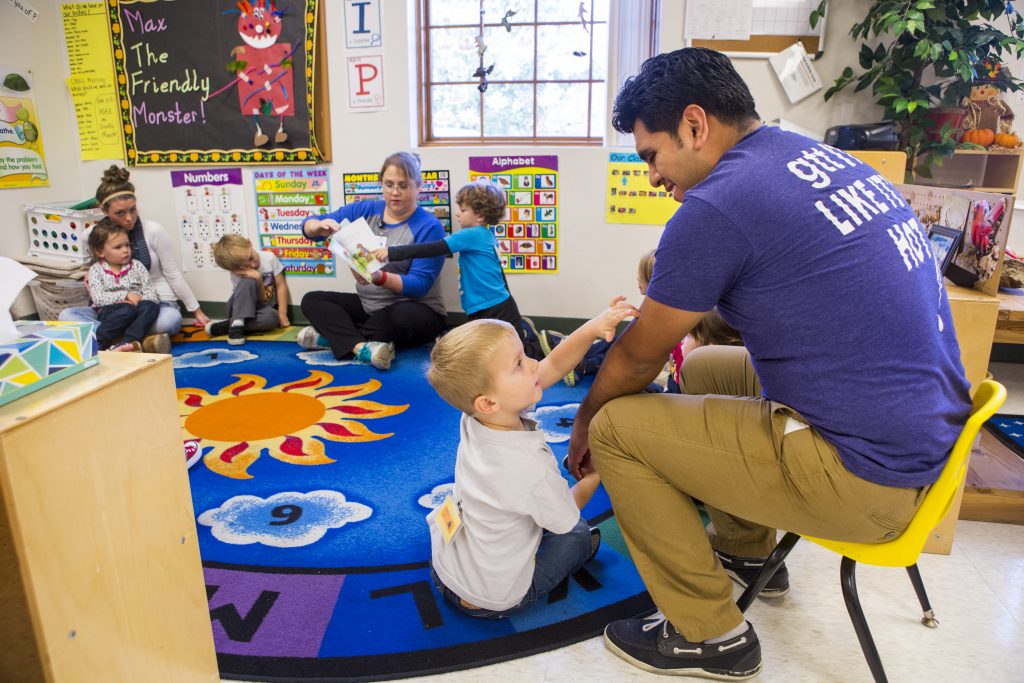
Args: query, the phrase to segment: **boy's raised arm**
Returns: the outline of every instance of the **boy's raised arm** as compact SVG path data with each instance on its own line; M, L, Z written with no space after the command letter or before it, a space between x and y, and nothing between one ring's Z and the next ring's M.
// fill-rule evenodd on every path
M620 295L611 300L610 307L594 318L588 321L560 342L544 360L540 362L540 380L542 388L546 389L559 381L581 361L594 340L601 338L611 342L614 338L617 325L626 318L638 316L639 312L637 308L625 301L625 297Z

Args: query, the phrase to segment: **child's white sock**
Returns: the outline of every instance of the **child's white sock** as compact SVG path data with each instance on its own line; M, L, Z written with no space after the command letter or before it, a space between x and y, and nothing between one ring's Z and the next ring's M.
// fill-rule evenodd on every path
M233 319L230 323L230 327L243 326L244 324L244 319Z

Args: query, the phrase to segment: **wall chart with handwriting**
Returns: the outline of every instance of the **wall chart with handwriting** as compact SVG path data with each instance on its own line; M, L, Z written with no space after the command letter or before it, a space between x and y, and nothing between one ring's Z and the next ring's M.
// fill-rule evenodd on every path
M317 13L317 0L293 0L287 7L272 0L109 0L107 7L113 47L116 80L127 162L131 165L217 163L315 163L323 158L316 137L316 111L323 106L314 96Z

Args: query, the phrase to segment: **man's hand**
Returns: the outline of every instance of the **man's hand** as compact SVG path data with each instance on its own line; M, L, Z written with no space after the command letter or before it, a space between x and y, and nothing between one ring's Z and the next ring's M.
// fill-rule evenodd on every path
M132 305L136 305L144 299L141 294L137 292L128 292L125 299L126 302Z
M323 219L313 219L307 222L303 229L306 236L311 238L320 239L328 238L336 232L340 230L340 224L333 219L327 218Z
M588 472L595 470L589 447L589 419L583 420L577 416L572 427L566 464L569 472L578 480L582 479Z

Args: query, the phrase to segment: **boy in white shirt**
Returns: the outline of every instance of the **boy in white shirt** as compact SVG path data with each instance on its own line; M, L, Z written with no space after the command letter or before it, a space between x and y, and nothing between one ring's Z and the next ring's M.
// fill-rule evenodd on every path
M599 485L599 475L592 467L570 490L543 435L523 413L541 399L543 390L556 383L580 361L595 338L613 339L617 323L639 311L616 296L610 308L569 335L542 362L526 357L519 334L509 323L491 319L474 320L455 329L438 340L432 352L427 379L444 400L463 412L451 505L446 505L462 522L449 542L445 541L435 513L429 515L432 551L431 571L436 588L458 609L474 617L500 618L542 597L593 557L601 540L596 530L591 531L579 513Z
M209 337L228 335L228 343L232 345L244 345L246 333L265 331L279 327L288 327L290 323L287 313L288 307L288 290L283 267L275 255L267 251L257 251L249 240L237 234L230 233L223 236L213 247L214 259L218 266L230 272L233 290L227 302L227 319L204 326Z

